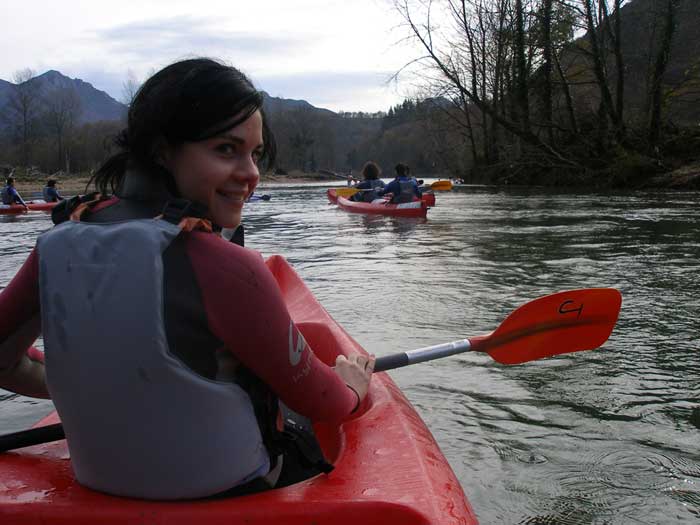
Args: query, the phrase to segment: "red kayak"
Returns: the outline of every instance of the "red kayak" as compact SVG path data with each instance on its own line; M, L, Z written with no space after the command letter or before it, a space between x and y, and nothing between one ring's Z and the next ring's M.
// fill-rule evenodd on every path
M354 213L374 214L401 217L410 217L425 218L427 215L428 205L422 200L417 199L411 202L400 204L391 204L388 199L378 199L370 203L364 202L355 202L343 197L337 197L337 205L343 210Z
M109 496L83 487L74 479L65 440L0 454L0 522L15 525L87 524L212 525L222 524L349 525L471 525L478 523L457 479L425 424L387 373L376 373L372 380L369 393L355 417L338 426L318 424L315 429L326 456L335 466L335 470L289 487L243 497L175 502L155 502ZM278 283L292 317L315 352L327 364L332 365L338 355L365 351L327 313L301 279L282 257L274 256L266 261ZM58 422L56 413L37 424L43 425Z
M435 197L434 193L430 192L424 192L422 195L422 199L428 207L435 207ZM329 200L332 204L336 204L338 196L337 192L337 188L329 188L327 191L327 196Z
M0 205L0 215L5 214L18 214L25 213L28 211L39 211L50 212L59 202L49 202L49 203L42 201L28 201L27 204L28 210L19 204L5 205L4 204Z

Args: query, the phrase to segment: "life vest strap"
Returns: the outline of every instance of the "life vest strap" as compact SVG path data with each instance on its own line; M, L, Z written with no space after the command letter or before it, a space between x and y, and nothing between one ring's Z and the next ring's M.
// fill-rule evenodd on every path
M56 225L71 220L78 220L84 212L99 202L107 199L98 192L93 192L85 195L78 195L71 198L61 201L58 205L54 207L51 214L52 222ZM74 216L78 219L73 218Z

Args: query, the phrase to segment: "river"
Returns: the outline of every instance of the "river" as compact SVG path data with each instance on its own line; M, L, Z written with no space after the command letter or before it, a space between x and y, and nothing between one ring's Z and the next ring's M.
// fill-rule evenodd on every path
M700 522L700 215L700 193L646 192L592 193L468 186L440 193L426 220L373 217L346 213L327 203L323 184L269 185L261 189L273 199L245 206L246 245L267 256L279 252L287 257L330 313L368 350L378 356L490 332L516 307L541 295L572 288L615 287L624 294L619 323L603 348L508 367L497 364L487 356L466 354L396 370L390 373L424 418L456 473L482 524L694 524ZM47 215L35 214L0 218L0 286L5 287L31 249L38 234L51 226ZM26 399L0 390L0 432L23 429L49 410L51 402Z

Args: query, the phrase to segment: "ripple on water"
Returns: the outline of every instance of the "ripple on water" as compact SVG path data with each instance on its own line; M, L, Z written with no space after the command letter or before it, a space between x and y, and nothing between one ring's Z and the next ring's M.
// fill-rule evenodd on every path
M475 187L439 194L426 222L347 214L326 203L325 186L267 185L264 192L274 196L270 202L245 207L246 244L266 256L280 252L288 258L331 314L369 351L382 355L490 332L516 307L538 296L569 288L613 286L623 291L622 313L610 340L600 349L505 368L483 355L463 355L390 372L427 423L455 471L483 525L519 524L697 524L700 520L700 475L698 450L700 373L697 317L700 304L700 193L644 193L578 194L557 190ZM48 215L0 220L0 287L5 287L33 246L37 235L50 226ZM0 399L0 431L20 430L49 409L3 393Z

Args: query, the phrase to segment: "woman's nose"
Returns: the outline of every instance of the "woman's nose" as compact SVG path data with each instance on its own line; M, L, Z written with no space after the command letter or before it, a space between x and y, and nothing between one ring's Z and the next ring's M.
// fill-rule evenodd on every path
M237 176L247 179L259 179L259 169L257 164L254 159L250 156L246 156L242 163L237 171Z

